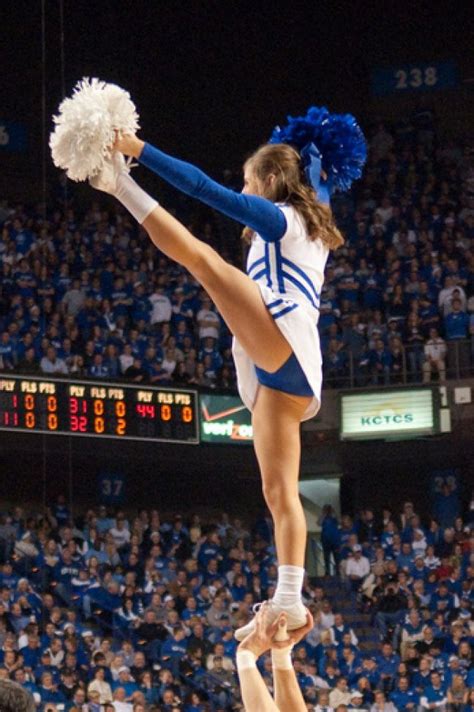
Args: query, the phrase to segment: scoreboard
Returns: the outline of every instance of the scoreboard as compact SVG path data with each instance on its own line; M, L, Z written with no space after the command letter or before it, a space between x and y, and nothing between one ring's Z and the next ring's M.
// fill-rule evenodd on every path
M199 442L199 421L196 391L171 388L167 389L128 384L78 381L74 382L53 379L12 376L0 376L0 430L46 433L79 436L88 436L195 444Z

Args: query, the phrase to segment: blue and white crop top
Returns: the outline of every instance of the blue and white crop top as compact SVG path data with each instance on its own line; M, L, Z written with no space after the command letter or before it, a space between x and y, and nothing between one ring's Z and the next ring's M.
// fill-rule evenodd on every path
M324 270L328 255L328 248L322 241L309 239L304 221L292 205L279 205L278 209L284 214L287 228L281 239L273 242L264 241L257 233L252 241L247 260L247 274L255 281L269 288L281 301L272 303L271 312L275 319L289 312L293 307L284 303L288 300L307 308L319 310L321 290L324 280ZM318 313L314 318L317 322Z
M310 240L303 220L292 205L277 205L262 197L238 193L219 184L193 165L169 156L149 144L145 144L139 161L179 190L199 200L252 229L255 233L248 255L247 272L253 280L271 289L283 301L288 299L311 309L319 309L320 294L324 278L324 269L328 255L328 247L320 240Z

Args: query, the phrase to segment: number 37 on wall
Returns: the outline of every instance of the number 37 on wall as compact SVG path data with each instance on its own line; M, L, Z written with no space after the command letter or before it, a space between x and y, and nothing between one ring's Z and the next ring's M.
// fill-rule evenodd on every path
M102 473L99 477L98 486L99 484L99 495L102 502L106 504L119 504L124 501L125 489L125 477L121 474L116 474Z

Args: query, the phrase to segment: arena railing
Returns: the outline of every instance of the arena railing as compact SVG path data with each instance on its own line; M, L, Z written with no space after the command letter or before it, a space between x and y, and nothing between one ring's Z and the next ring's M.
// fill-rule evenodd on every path
M402 352L401 367L398 371L388 367L377 372L370 366L368 358L363 359L356 357L350 349L345 348L341 349L344 360L343 366L333 368L323 356L324 387L350 389L363 388L373 385L406 385L437 382L441 381L439 372L435 367L424 373L423 365L426 361L423 348L405 345ZM474 336L469 339L446 341L445 377L448 381L468 378L474 375Z
M389 367L382 369L378 374L371 368L367 354L363 361L348 348L340 349L343 356L343 363L339 366L333 367L323 353L323 387L350 389L364 388L373 385L407 385L440 381L440 377L438 371L434 369L429 373L429 380L424 381L423 364L425 360L423 348L405 345L402 352L401 368L398 372ZM469 339L446 341L445 376L447 380L458 380L474 376L474 335ZM115 377L111 378L103 377L99 379L89 376L76 377L72 374L62 376L58 374L43 374L53 379L73 381L88 381L95 382L99 381L128 382L126 378ZM236 393L236 389L204 388L193 385L189 387L197 390ZM0 375L29 376L16 370L4 369L0 362ZM42 377L40 371L35 377ZM172 382L167 385L174 387Z

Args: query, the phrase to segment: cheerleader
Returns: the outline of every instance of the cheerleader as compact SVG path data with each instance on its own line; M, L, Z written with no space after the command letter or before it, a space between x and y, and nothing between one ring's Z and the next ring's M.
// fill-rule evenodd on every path
M365 157L365 144L359 128L352 117L331 115L324 109L311 108L306 117L290 121L287 128L275 130L272 142L259 148L245 163L242 194L222 187L192 165L170 157L139 138L111 115L118 104L114 97L113 110L104 118L103 135L110 134L109 128L119 130L113 153L104 151L89 180L94 187L114 195L142 225L157 248L184 266L205 288L234 336L233 351L237 370L239 393L252 414L255 450L262 477L264 498L273 517L278 564L278 581L271 608L275 620L284 611L289 631L305 625L306 612L301 600L306 542L306 522L298 491L300 452L300 423L318 413L321 390L321 354L317 327L320 296L328 253L344 243L327 204L332 186L348 187L352 179L359 176ZM211 247L195 238L188 230L136 184L122 155L133 157L179 189L246 225L250 243L246 274L224 261ZM56 164L69 169L76 156L73 150L63 158L57 146L70 144L58 133L50 139ZM71 177L91 175L91 168L76 164ZM241 641L255 626L253 621L235 632ZM76 107L67 130L73 133ZM78 98L91 90L81 85ZM66 111L56 121L60 127ZM83 115L91 115L90 105ZM299 145L300 152L289 144Z

